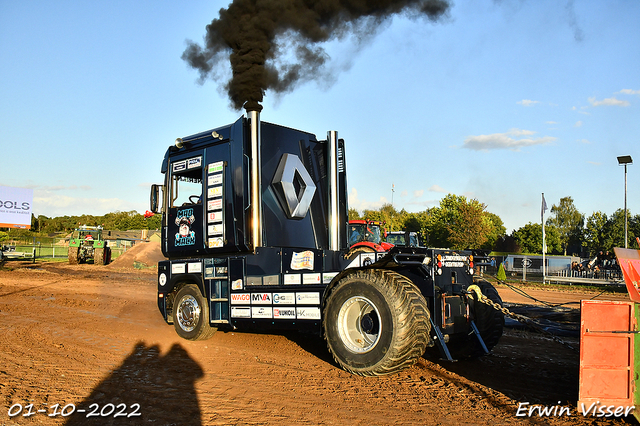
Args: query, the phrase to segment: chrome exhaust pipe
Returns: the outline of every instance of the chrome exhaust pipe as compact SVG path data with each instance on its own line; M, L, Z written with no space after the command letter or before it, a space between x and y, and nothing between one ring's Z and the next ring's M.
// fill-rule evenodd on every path
M329 131L327 134L328 149L327 174L329 180L328 191L328 206L329 210L328 221L328 228L329 250L337 251L340 249L339 240L339 210L338 205L339 201L338 170L338 135L336 131Z
M245 106L249 120L250 126L250 170L251 174L250 183L251 215L252 242L253 250L263 245L262 218L262 196L261 173L261 147L260 114L262 106L257 103L248 103Z

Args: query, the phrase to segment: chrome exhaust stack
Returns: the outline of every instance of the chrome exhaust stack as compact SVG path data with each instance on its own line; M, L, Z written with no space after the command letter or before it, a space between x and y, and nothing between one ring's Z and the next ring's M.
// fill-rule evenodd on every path
M250 132L250 191L252 242L253 250L263 245L262 218L262 196L261 173L261 148L260 113L262 106L256 102L247 102L245 106L249 120Z
M328 230L329 250L337 251L340 249L339 234L339 209L338 162L338 135L336 131L328 131L327 136L328 148L327 152L328 156L327 162L328 190Z

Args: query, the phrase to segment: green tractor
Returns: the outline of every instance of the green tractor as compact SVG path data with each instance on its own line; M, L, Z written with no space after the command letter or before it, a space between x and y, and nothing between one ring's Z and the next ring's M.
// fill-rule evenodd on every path
M73 231L69 243L69 249L68 254L69 264L87 263L92 258L95 265L106 265L110 263L111 259L111 249L107 246L106 242L102 237L102 226L81 226Z

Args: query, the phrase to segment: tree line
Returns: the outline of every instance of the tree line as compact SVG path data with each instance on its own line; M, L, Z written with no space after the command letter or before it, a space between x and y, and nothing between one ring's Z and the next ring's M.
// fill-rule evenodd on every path
M475 199L449 194L440 201L439 205L418 213L410 213L403 209L398 211L390 204L385 204L377 210L365 210L361 212L349 208L349 219L364 219L384 221L387 231L412 231L418 233L426 246L456 249L482 249L500 252L538 254L542 253L542 224L531 222L508 234L500 217L488 211L486 205ZM613 247L624 247L624 210L619 209L610 215L599 211L587 216L577 210L571 197L563 197L558 204L551 207L549 216L545 222L547 254L593 257L600 251L613 251ZM5 232L0 231L0 241L9 238L27 238L31 236L70 232L79 225L101 226L105 229L122 231L147 229L152 230L161 228L161 214L146 218L136 211L109 213L102 216L87 215L54 217L32 216L31 230L11 229ZM635 237L640 237L640 215L628 215L628 240L630 246L634 246Z
M36 216L32 214L31 223L31 229L9 229L5 231L0 231L0 241L10 239L27 241L33 237L38 237L62 233L70 233L80 225L93 226L101 226L107 230L117 230L121 231L146 229L151 230L159 230L161 226L161 215L155 215L149 218L145 218L143 214L133 211L123 212L117 211L100 216L88 215L55 217L51 218L43 215Z
M441 200L439 205L417 213L410 213L403 209L398 211L390 204L386 204L377 210L365 210L361 212L354 209L349 209L349 219L364 219L384 221L387 231L410 231L418 233L426 246L456 249L481 249L512 253L542 254L542 223L529 223L508 234L500 217L493 213L487 211L487 206L477 200L450 194ZM605 213L598 211L587 217L576 208L571 197L563 197L558 204L551 207L549 217L545 222L545 241L547 248L546 253L554 255L573 255L583 257L593 257L600 251L613 251L613 247L624 247L624 210L620 209L609 216ZM640 232L640 215L632 216L628 213L628 236L630 247Z

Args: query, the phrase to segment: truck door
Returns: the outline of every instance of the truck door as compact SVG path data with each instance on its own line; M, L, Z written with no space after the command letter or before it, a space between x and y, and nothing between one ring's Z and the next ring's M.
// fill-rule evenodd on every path
M244 123L242 118L233 124L210 133L200 134L182 140L191 148L170 157L167 169L168 176L167 183L166 251L169 257L201 255L205 254L214 255L246 251L248 244L248 192L246 188L248 176L248 162L246 154L247 147L244 138Z

